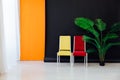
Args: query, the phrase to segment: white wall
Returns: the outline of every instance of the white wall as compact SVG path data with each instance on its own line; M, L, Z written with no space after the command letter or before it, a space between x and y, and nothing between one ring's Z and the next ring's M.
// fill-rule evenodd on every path
M2 5L2 1L0 0L0 72L1 74L4 70L4 63L3 65L4 61L3 58L4 60L3 56L4 58L3 51L3 40L4 42L3 37L3 16Z
M14 0L15 2L15 12L16 16L15 14L16 20L16 34L17 38L16 36L17 40L17 50L18 54L17 55L17 59L20 60L20 20L19 22L20 18L20 0Z
M2 47L4 48L2 49L3 51L4 56L3 54L4 61L5 69L6 72L10 69L15 65L17 64L17 61L19 57L19 50L20 52L19 47L19 22L18 9L18 5L17 0L2 0L3 17L3 27L2 25L3 29L2 28L3 32L2 34L3 36L2 40L5 41L1 43L3 43Z

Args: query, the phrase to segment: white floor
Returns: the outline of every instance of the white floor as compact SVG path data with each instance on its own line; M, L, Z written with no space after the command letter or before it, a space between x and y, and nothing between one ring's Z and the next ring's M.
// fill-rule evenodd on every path
M12 70L7 73L2 75L1 77L0 75L0 80L120 80L120 63L106 63L106 65L104 66L99 66L99 64L97 63L89 63L87 68L84 67L83 63L74 63L76 64L72 67L71 68L69 63L63 63L59 64L58 68L56 63L47 63L36 61L38 62L27 61L29 62L25 61L23 62L19 62L17 66L15 66Z

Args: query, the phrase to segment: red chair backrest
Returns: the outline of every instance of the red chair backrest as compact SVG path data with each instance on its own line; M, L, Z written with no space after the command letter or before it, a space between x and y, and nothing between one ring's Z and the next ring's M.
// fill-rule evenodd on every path
M74 36L74 51L84 51L85 50L84 47L85 49L84 44L83 36Z

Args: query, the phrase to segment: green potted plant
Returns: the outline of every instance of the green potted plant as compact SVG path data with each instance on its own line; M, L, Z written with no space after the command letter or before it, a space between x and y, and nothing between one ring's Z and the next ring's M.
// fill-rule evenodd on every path
M88 53L93 51L97 51L98 55L99 55L100 65L103 66L105 65L104 60L105 62L105 56L108 49L112 46L116 45L120 45L120 42L113 42L108 40L113 39L119 38L119 34L118 36L117 32L120 31L120 22L116 23L111 26L109 31L104 35L103 36L103 32L106 30L106 26L107 26L105 22L104 23L102 19L97 19L94 21L91 20L87 18L81 17L77 17L74 22L75 24L76 25L81 28L91 33L93 35L84 35L84 39L86 42L91 44L95 46L97 48L95 49L87 49L87 51Z

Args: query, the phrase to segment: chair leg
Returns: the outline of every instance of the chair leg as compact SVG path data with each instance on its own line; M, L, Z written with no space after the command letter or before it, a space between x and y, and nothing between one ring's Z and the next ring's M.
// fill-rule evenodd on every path
M88 55L86 53L86 68L88 65Z
M72 56L70 56L70 64L72 67Z
M57 54L57 68L59 64L59 56Z
M74 65L74 56L72 54L72 65Z
M58 62L58 54L57 56L57 64Z
M60 62L60 55L59 57L59 64Z
M84 57L84 66L86 62L86 57Z
M73 66L74 58L73 60L73 55L71 55L70 58L70 62L71 66Z

